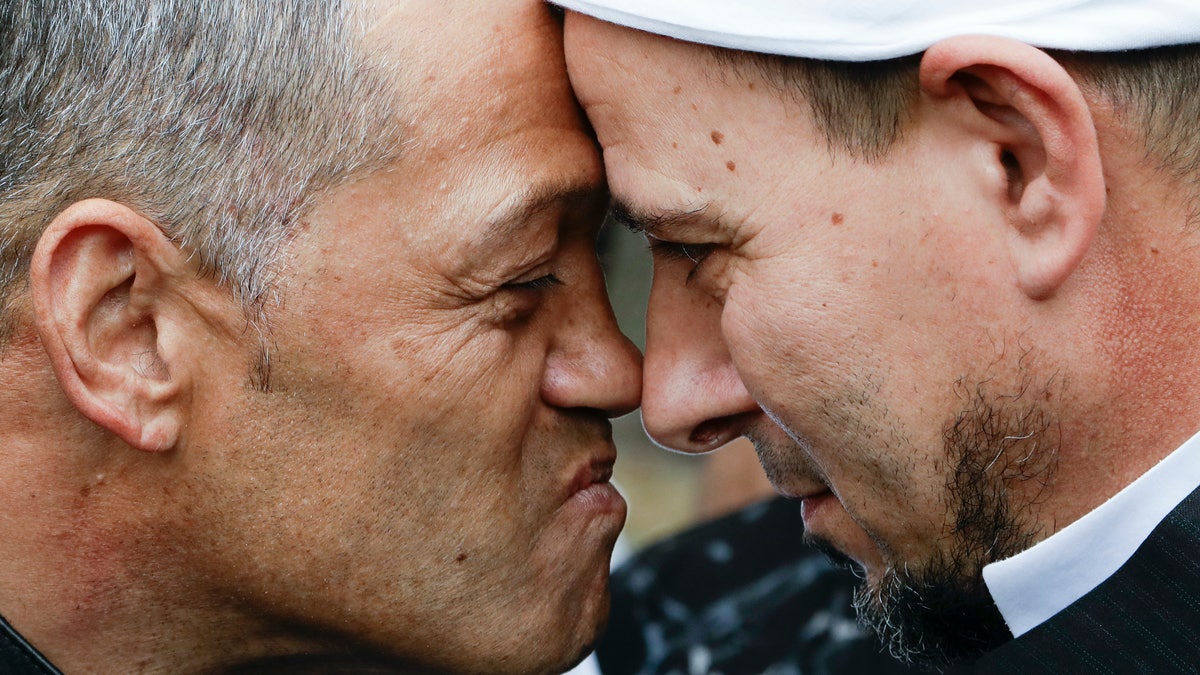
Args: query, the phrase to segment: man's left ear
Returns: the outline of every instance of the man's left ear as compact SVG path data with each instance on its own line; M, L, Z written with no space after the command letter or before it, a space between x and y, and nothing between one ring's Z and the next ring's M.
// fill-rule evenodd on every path
M1033 46L1003 38L984 36L966 36L944 40L927 49L920 66L921 89L936 100L965 99L971 104L962 108L977 118L971 123L993 143L997 153L989 159L1003 183L995 196L1003 201L1014 231L1009 234L1010 252L1020 289L1034 300L1052 296L1078 266L1102 220L1107 197L1095 125L1084 95L1072 76L1049 55Z
M49 360L65 396L82 415L124 440L131 447L145 451L162 451L174 446L184 425L191 373L187 369L188 334L191 325L188 302L182 301L181 287L197 277L186 257L152 222L123 204L101 199L90 199L70 205L53 219L39 240L31 262L30 285L38 331Z

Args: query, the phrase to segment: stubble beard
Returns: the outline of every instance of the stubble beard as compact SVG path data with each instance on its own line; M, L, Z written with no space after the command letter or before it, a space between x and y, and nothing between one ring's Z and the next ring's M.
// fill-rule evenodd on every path
M960 387L966 405L943 430L943 444L950 468L946 484L947 503L953 511L953 527L945 543L918 569L892 565L876 584L862 583L855 593L854 604L861 621L878 635L894 657L937 670L954 663L972 660L1012 638L982 579L982 567L1027 549L1044 535L1034 517L1035 508L1043 499L1058 464L1058 425L1039 402L1050 397L1048 388L1033 393L1027 383L1009 395L988 395L980 384L971 393Z
M873 582L857 565L828 542L810 538L810 542L838 564L855 569L863 580L854 593L854 605L861 623L872 630L895 658L934 670L979 657L1012 637L982 578L983 566L1023 551L1044 535L1033 516L1058 465L1058 425L1039 401L1049 398L1049 385L1036 393L1026 384L1005 395L988 394L982 384L970 391L960 383L959 393L965 405L943 429L943 445L949 468L945 488L952 526L941 544L922 565L892 564ZM802 462L772 447L762 457L777 460L767 473L783 474L801 468ZM1019 499L1013 488L1020 486Z

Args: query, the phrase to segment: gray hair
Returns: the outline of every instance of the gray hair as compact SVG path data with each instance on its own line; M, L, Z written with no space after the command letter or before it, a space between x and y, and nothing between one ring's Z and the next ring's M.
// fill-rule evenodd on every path
M398 152L398 126L391 115L393 92L361 45L362 17L337 0L0 0L0 351L15 331L17 299L24 294L32 252L46 225L65 207L84 198L101 197L124 203L148 217L245 305L250 318L271 294L269 270L295 224L317 194L354 175L383 165Z

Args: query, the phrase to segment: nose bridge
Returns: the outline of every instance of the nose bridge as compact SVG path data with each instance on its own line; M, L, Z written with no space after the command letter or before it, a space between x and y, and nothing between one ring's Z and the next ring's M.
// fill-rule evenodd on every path
M577 292L565 295L558 311L558 327L551 348L546 376L545 393L550 403L562 407L593 408L613 417L632 412L640 404L642 377L642 356L634 344L620 331L603 286L603 281L597 271L597 279L580 283Z
M721 306L709 296L692 291L676 276L656 267L647 317L647 337L643 381L643 422L647 432L656 442L668 448L688 452L704 452L715 449L740 435L749 417L758 414L758 407L743 385L731 360L721 333Z

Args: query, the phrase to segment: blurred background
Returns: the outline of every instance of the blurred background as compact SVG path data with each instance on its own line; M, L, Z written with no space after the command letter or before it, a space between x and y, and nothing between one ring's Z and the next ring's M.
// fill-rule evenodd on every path
M724 514L773 494L749 442L742 439L706 455L688 455L671 452L654 445L644 432L639 411L613 421L618 455L613 479L629 504L629 517L622 537L626 552L634 552L646 545L698 522ZM609 294L621 329L644 352L645 311L651 280L650 254L644 238L610 221L606 223L600 237L600 256L605 268Z

